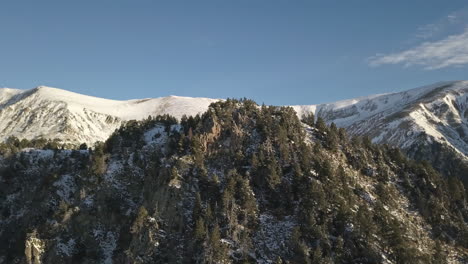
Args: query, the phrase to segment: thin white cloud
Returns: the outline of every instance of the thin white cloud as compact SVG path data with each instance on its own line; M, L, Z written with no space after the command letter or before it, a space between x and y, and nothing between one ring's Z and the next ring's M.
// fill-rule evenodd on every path
M416 32L406 43L410 45L416 45L404 51L388 54L379 54L367 59L370 66L378 66L388 64L401 64L406 67L417 65L429 70L451 67L462 66L468 63L468 7L466 7L455 11L429 24L419 27Z
M445 25L443 24L445 23L432 23L434 24L429 24L422 26L418 28L418 31L415 36L418 39L427 39L431 38L441 31Z
M431 70L464 65L468 64L468 28L465 28L464 33L449 36L441 40L428 42L425 42L413 48L404 51L391 54L378 54L368 59L370 66L378 66L388 64L402 64L406 67L417 65L424 67L424 69Z
M432 23L419 27L415 35L415 40L422 39L426 40L437 37L441 35L445 34L452 29L456 29L460 27L464 28L468 19L468 9L466 7L453 12L448 15L443 17Z
M460 18L460 14L454 13L453 13L447 16L447 18L448 22L452 24L457 23L457 22ZM463 16L466 16L466 14L463 14Z

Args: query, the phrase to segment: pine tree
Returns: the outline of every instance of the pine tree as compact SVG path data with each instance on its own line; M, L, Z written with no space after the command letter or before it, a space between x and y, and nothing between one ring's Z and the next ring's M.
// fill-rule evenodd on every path
M242 209L242 213L244 216L244 223L242 224L246 225L249 221L250 220L255 219L256 212L257 210L256 201L248 179L240 179L239 182L240 182L239 187L237 193L239 194L240 204L243 210Z
M222 244L221 240L221 236L219 228L219 226L216 222L210 234L209 242L211 254L212 263L223 263L227 258L227 251L224 245Z
M338 148L338 130L335 124L333 122L330 126L330 129L329 127L328 132L325 138L325 142L328 149L334 152L336 152Z
M276 186L281 183L281 178L279 172L279 167L275 158L270 158L267 165L267 183L270 188L274 190L275 188L276 190Z
M203 241L206 237L207 236L206 231L205 222L202 217L199 217L196 221L194 231L194 238L199 241Z
M192 212L192 219L195 220L202 216L203 216L202 207L202 202L201 197L199 192L198 191L195 195L195 200Z
M306 124L313 127L315 123L315 117L313 112L309 112L307 113L302 116L302 120L301 121Z
M249 255L253 250L254 245L253 244L250 235L249 229L245 228L240 231L239 238L240 253L242 254L242 258L247 262Z
M234 213L235 202L234 195L236 182L234 178L235 177L229 177L228 182L222 194L222 205L223 215L225 215L230 224L233 220L236 220L236 216L235 218Z
M328 131L328 128L323 118L322 117L318 117L316 122L315 127L320 131L324 132Z
M343 238L340 235L336 240L334 251L335 257L334 256L335 262L336 263L344 263L345 259L345 247Z
M191 149L193 156L195 165L197 168L201 168L204 167L204 154L201 141L199 136L193 136L191 140Z
M138 211L138 214L131 228L131 233L136 233L140 232L140 231L144 225L146 220L148 216L148 212L146 208L143 206L141 206Z
M319 177L322 181L323 180L331 178L335 177L334 176L333 166L329 160L330 159L324 159L320 165L319 169L318 167Z
M311 255L311 263L315 263L320 264L324 263L324 260L322 250L319 244L313 251Z
M309 255L308 251L309 251L307 247L301 239L301 235L299 227L295 227L292 232L290 244L293 252L293 263L311 263L311 262L308 256Z
M359 232L365 239L369 239L375 231L375 226L373 222L372 221L372 216L366 206L362 205L358 208L358 210L356 216L356 221L358 228Z

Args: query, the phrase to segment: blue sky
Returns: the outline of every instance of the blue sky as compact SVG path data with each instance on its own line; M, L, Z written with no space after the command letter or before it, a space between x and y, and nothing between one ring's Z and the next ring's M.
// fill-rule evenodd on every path
M171 95L231 98L247 97L268 104L313 104L379 93L399 91L439 81L468 79L468 3L464 1L436 1L424 0L401 1L351 0L347 1L277 0L228 0L198 1L115 0L45 1L8 0L0 2L0 87L28 89L42 84L96 96L117 99L156 97Z

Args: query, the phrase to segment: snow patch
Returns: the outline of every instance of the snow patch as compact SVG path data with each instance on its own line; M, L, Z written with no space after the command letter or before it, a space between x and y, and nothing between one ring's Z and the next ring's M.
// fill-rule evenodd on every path
M53 187L54 186L58 188L56 192L62 200L63 200L69 203L71 202L71 195L75 192L76 188L76 184L73 176L67 174L62 176L59 180L53 183Z
M62 255L65 256L69 257L73 255L75 248L76 243L74 239L72 238L65 243L63 243L60 238L56 246L57 248L57 252Z
M266 256L276 256L283 255L287 252L287 247L291 234L292 230L296 224L290 217L286 217L281 221L270 215L263 214L259 216L260 224L259 228L254 237L255 243L259 244L259 251L260 257L259 255L257 259L259 263L272 263L276 259L267 259Z
M91 207L94 203L94 195L89 195L91 196L88 196L84 199L83 204L88 207Z
M157 126L147 131L144 135L144 139L147 144L152 144L161 145L166 142L167 138L167 134L165 131L165 126L161 125L157 125Z
M117 238L115 232L110 231L106 232L101 229L94 229L93 231L93 235L95 239L99 242L100 247L104 257L102 263L107 264L111 264L113 263L112 256L113 258L113 253L117 246Z

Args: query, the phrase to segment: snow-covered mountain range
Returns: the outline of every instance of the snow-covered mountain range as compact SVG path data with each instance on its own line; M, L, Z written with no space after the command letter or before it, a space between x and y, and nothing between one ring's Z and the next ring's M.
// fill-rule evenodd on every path
M351 135L369 135L375 143L386 143L398 146L405 150L410 150L436 142L449 147L462 159L468 162L468 80L438 83L402 92L376 95L324 104L314 105L292 106L300 116L310 111L325 119L327 123L333 122L338 126L346 128ZM169 114L179 118L183 115L193 115L204 112L215 99L180 97L173 96L160 98L122 101L110 100L83 95L59 89L41 86L30 90L0 89L0 140L4 140L10 136L31 139L43 137L53 139L58 138L65 142L79 143L84 142L91 144L97 141L104 141L125 121L134 119L139 120L146 118L150 115Z
M30 90L7 89L7 88L0 89L0 142L11 136L29 139L41 138L52 139L59 139L64 142L77 143L83 142L91 144L97 141L105 141L123 122L134 119L139 120L152 116L164 114L169 114L179 118L184 115L194 115L205 111L215 99L180 97L174 96L159 98L122 101L110 100L83 95L55 88L41 86Z
M435 142L440 143L454 150L461 159L468 160L468 81L455 81L451 82L443 82L402 92L376 95L331 103L326 104L303 106L293 106L299 115L309 112L321 117L328 123L333 122L338 126L346 128L349 133L355 135L368 135L376 143L386 143L398 146L404 150L414 150L425 145Z

